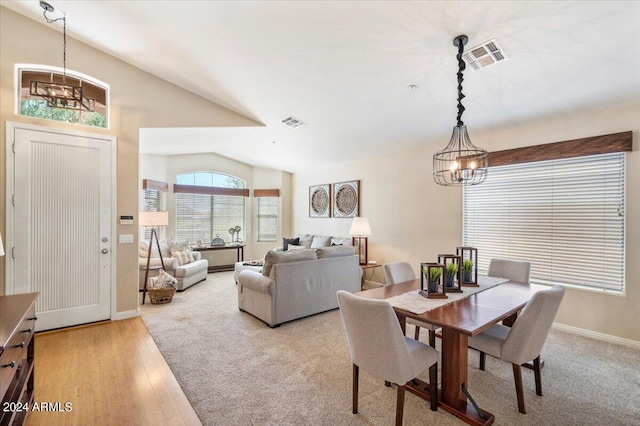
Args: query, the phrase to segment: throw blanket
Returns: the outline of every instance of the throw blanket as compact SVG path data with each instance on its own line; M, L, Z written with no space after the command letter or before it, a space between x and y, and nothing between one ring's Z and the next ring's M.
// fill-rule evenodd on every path
M447 293L448 299L428 299L420 295L416 289L403 294L386 299L393 307L409 311L416 314L420 314L465 298L473 294L486 290L490 288L509 281L508 279L500 278L496 277L478 276L478 281L479 287L463 287L463 293Z

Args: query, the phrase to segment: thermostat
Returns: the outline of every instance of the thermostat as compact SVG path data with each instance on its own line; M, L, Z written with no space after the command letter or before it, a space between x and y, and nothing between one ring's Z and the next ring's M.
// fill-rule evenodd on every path
M131 225L134 223L134 219L132 215L122 215L124 216L120 216L120 224L123 225Z

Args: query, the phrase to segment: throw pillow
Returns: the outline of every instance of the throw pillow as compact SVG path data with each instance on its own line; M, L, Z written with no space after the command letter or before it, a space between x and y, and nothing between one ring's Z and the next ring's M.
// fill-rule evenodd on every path
M299 245L291 244L291 242L288 246L288 251L296 250L307 249L307 247L303 245Z
M307 234L297 234L296 237L299 237L299 244L302 245L307 246L305 247L310 248L313 240L313 235Z
M320 248L330 246L332 237L330 236L324 236L314 235L313 238L310 248Z
M178 265L181 266L188 264L194 261L193 254L189 251L175 251L171 252L171 254L177 261Z
M283 238L283 245L282 247L283 251L287 251L288 249L288 245L290 244L299 245L300 243L300 239L298 238Z
M149 278L149 287L157 289L161 288L170 287L177 288L177 280L169 274L164 271L165 270L160 269L157 277Z

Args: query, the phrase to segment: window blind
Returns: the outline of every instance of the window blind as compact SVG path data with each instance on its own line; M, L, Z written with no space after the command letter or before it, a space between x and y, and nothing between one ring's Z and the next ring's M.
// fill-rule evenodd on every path
M278 197L258 197L258 241L263 242L272 242L277 241L278 207Z
M463 188L463 245L478 248L478 270L485 274L491 258L510 258L531 261L531 282L545 284L559 284L622 293L624 289L625 229L625 153L601 155L492 167L484 184Z
M161 192L157 190L147 189L143 189L144 198L144 202L143 211L160 211L161 197ZM165 239L165 227L158 227L156 230L159 239ZM151 228L145 227L143 231L143 236L146 241L150 240Z
M245 219L245 198L240 196L206 195L180 193L176 195L176 238L180 241L202 239L209 242L218 235L228 243L231 239L229 229L240 225L242 229L239 236L243 236Z

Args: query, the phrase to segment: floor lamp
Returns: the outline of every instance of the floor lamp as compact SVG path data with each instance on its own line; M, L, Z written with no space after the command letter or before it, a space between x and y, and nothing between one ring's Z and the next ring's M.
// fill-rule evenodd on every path
M355 217L352 223L349 233L352 237L352 243L356 248L357 253L359 256L359 265L366 265L368 262L368 238L371 234L371 228L368 219L363 217Z
M156 227L163 226L168 226L168 211L141 211L139 214L139 227L151 227L151 232L148 251L143 292L142 303L144 306L147 289L149 274L151 253L155 236L156 245L161 262L162 268L164 271L165 267L160 247L158 236L156 231Z

